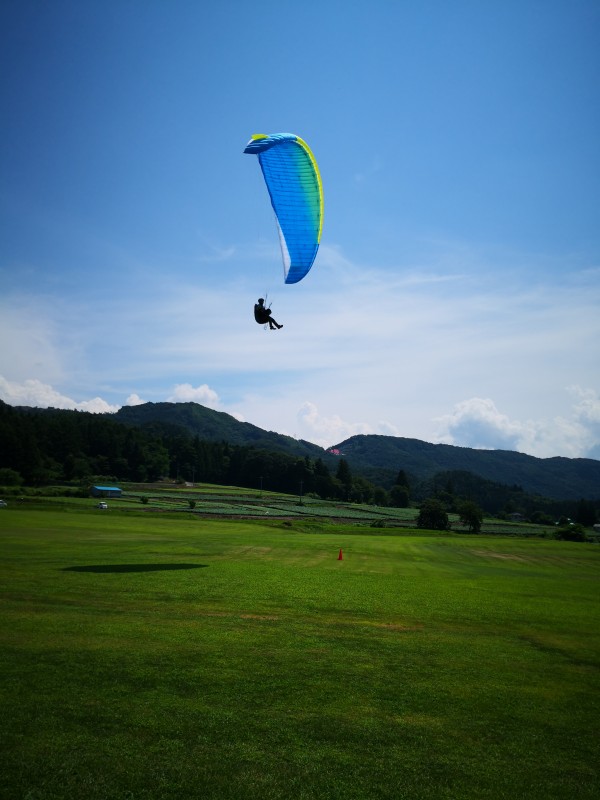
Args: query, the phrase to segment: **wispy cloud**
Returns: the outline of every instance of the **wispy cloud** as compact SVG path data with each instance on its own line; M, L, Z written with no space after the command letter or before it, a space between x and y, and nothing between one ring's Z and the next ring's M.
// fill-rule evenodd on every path
M29 296L20 293L0 298L0 373L9 374L15 381L23 381L34 375L45 381L61 382L65 376L69 355L73 355L75 347L66 343L64 347L58 346L61 325L59 309L61 304L39 297Z
M289 288L277 282L272 293L274 316L285 325L282 331L265 331L254 323L251 309L259 290L247 275L213 284L175 279L165 270L147 270L148 280L135 291L80 292L68 305L57 296L9 293L2 298L2 341L0 359L4 397L9 402L73 408L87 403L111 409L148 400L196 401L255 424L330 446L356 433L386 433L472 446L516 448L538 455L585 455L598 442L596 386L571 392L569 405L564 386L589 386L583 378L597 374L597 343L600 339L599 288L595 270L568 271L553 281L540 282L465 255L463 270L454 255L427 267L386 270L355 264L337 247L324 247L310 280Z
M197 255L195 260L199 263L220 263L229 261L235 256L237 248L232 244L227 244L217 243L205 234L199 234L199 239L204 248L204 252Z

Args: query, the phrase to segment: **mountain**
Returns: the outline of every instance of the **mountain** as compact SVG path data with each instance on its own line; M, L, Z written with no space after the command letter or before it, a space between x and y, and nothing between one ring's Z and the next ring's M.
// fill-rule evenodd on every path
M404 470L412 483L427 481L438 473L466 471L486 480L511 487L516 486L528 493L556 500L600 499L600 461L589 459L572 459L561 457L543 459L512 451L478 450L443 444L432 444L416 439L378 435L364 435L354 436L332 447L341 455L335 455L312 443L262 429L249 423L239 421L227 413L216 411L195 403L173 403L163 402L124 407L114 414L90 415L94 417L104 416L124 425L143 429L150 433L189 434L202 440L248 446L313 460L321 458L334 474L341 456L346 459L354 474L359 475L386 489L391 488L400 469ZM39 415L56 414L58 410L20 407L21 412ZM84 416L85 412L62 412Z
M466 471L500 484L521 487L525 492L555 499L600 498L600 461L559 457L543 459L512 451L478 450L443 444L432 444L416 439L378 435L357 435L334 446L348 462L354 471L387 488L392 486L400 468L419 481L427 480L439 472ZM335 469L336 459L320 447L309 442L262 429L247 422L240 422L227 413L216 411L194 403L169 403L165 402L123 407L112 416L116 421L135 426L177 426L202 439L256 447L314 459L321 458Z
M148 403L132 406L125 406L110 416L117 421L128 426L175 429L183 429L193 436L198 436L201 440L212 441L225 441L231 444L250 446L314 459L325 456L325 451L320 447L309 442L262 429L247 422L241 422L226 413L213 410L193 402L177 403L162 402L156 403Z
M556 499L600 498L600 461L591 459L556 457L543 459L512 451L471 449L444 444L432 444L415 439L378 435L356 435L334 446L353 468L362 470L368 477L392 473L396 476L400 468L417 480L424 480L439 472L463 470L471 472L485 479L509 486L517 485L526 492Z

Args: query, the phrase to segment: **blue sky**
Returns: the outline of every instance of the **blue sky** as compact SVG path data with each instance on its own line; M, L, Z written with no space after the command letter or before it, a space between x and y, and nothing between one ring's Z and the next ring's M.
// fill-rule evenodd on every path
M330 446L356 433L383 433L467 446L518 450L540 456L600 457L600 4L597 0L375 1L355 7L347 2L199 2L143 0L4 0L0 5L0 397L8 403L106 411L142 401L196 401L262 427ZM300 284L284 286L276 226L256 158L242 152L252 133L295 132L309 142L322 170L326 214L321 248L310 274ZM254 323L251 305L266 292L283 330L271 333Z

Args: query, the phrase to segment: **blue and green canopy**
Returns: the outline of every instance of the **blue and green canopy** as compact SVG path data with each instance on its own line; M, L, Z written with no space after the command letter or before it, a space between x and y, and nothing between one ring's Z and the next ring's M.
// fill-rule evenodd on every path
M278 226L283 259L285 284L296 283L304 278L314 262L320 243L323 219L323 190L317 163L308 145L299 137L290 133L254 134L243 152L257 155L271 200Z

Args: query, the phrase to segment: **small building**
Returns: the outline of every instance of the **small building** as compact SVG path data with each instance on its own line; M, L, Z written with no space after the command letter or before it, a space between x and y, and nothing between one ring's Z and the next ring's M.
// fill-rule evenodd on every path
M122 491L119 487L111 486L91 486L91 495L94 497L119 497L122 495Z
M524 517L521 513L515 512L507 514L508 521L509 520L513 522L522 522L526 519Z

